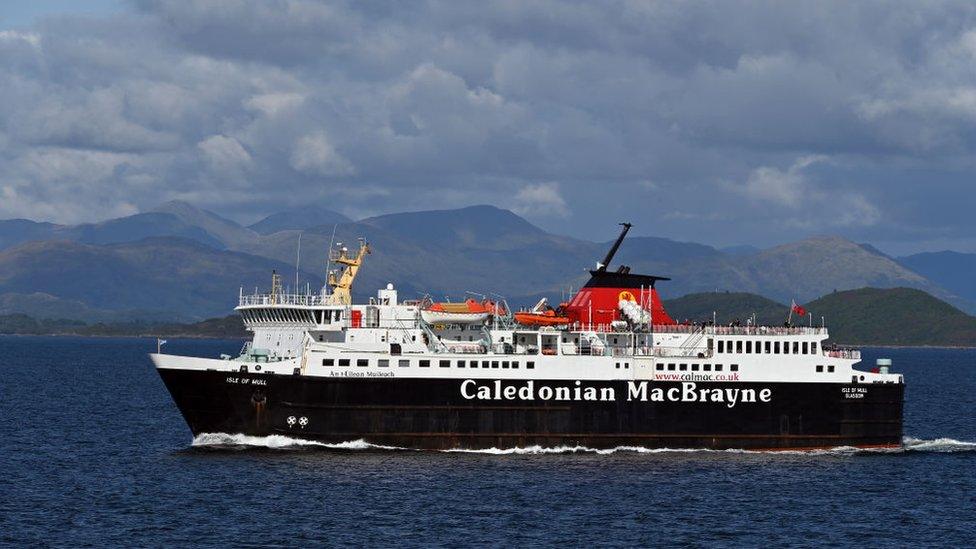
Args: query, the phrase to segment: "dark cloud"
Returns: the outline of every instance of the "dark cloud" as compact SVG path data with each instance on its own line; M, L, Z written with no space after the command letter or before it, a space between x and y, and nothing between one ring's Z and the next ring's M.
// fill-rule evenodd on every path
M50 16L27 28L0 29L0 217L30 217L72 222L129 213L178 197L243 221L305 202L319 203L355 215L488 202L513 209L551 230L610 238L617 219L637 222L640 232L720 244L771 244L816 233L836 233L896 251L952 245L976 250L976 222L970 212L976 121L976 8L968 2L911 3L647 2L321 2L309 0L138 0L124 13L100 17Z

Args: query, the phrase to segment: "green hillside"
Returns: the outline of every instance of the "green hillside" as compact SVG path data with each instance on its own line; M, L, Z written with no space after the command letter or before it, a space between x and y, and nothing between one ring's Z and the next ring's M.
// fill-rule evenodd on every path
M96 336L154 336L220 338L245 338L248 334L239 315L232 315L225 317L213 318L191 324L171 323L155 323L133 322L86 324L77 320L63 319L35 319L23 314L0 315L0 334L31 335L73 335Z
M889 289L864 288L831 293L803 306L813 315L814 325L820 325L822 316L829 330L832 342L860 345L949 346L976 346L976 319L948 304L920 290L909 288L895 288ZM666 310L679 322L686 319L696 322L711 319L714 310L719 324L727 324L736 318L743 322L755 313L760 324L781 325L786 319L789 307L761 296L749 293L711 292L691 294L664 302ZM793 322L798 325L806 325L808 318L799 319L794 316Z
M834 342L849 344L870 344L916 346L976 346L976 319L948 304L920 290L908 288L879 289L873 288L858 289L831 293L804 305L817 319L824 316Z
M701 293L689 294L679 298L664 301L665 308L674 319L681 322L687 319L693 322L712 320L714 311L718 324L725 325L737 319L743 323L754 314L759 324L778 325L785 321L789 312L789 307L759 295L743 292L707 292Z

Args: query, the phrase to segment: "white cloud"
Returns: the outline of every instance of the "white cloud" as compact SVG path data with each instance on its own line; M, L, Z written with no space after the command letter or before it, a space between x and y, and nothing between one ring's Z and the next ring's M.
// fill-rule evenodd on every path
M312 174L324 176L347 176L355 173L355 167L337 152L324 132L319 131L299 138L294 146L290 161L292 167L297 170Z
M569 207L561 195L559 183L554 182L546 182L527 185L518 190L515 196L512 209L521 215L533 217L539 215L543 216L568 217L570 213Z
M784 170L774 167L762 166L752 171L744 185L732 188L750 198L792 208L799 206L805 197L809 197L811 191L808 187L803 172L805 168L817 162L821 162L827 159L822 156L805 156L796 160L788 169Z
M207 164L217 173L228 175L238 174L252 165L252 157L237 139L223 135L212 135L202 141L197 145Z
M880 222L881 211L863 195L855 191L846 189L831 191L826 191L824 185L811 179L805 169L816 164L827 164L831 161L826 156L812 155L798 158L785 170L769 166L761 166L751 171L744 185L725 185L731 190L765 206L780 209L787 224L813 230L829 227L870 226Z

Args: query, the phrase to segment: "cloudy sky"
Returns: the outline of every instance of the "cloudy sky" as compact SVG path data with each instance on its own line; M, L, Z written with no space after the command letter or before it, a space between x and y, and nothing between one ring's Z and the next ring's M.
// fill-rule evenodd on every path
M0 8L0 218L22 217L61 222L93 221L136 212L169 199L184 199L245 223L297 204L318 203L353 216L488 203L512 209L548 230L589 238L612 238L616 221L631 220L636 232L721 245L770 245L814 234L838 234L895 253L949 248L976 252L976 4L969 2L527 2L322 2L311 0L103 0L87 3L35 0L4 2Z

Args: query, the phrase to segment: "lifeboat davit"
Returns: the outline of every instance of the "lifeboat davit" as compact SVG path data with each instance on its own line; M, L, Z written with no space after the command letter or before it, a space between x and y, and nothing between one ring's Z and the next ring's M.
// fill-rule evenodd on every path
M520 324L528 326L562 326L570 323L570 319L557 313L552 307L548 305L546 298L542 298L531 310L514 313L514 319Z
M490 301L479 302L473 299L469 299L461 303L443 302L435 302L421 309L421 315L424 321L430 324L468 324L484 322L487 318L495 312L495 304Z

